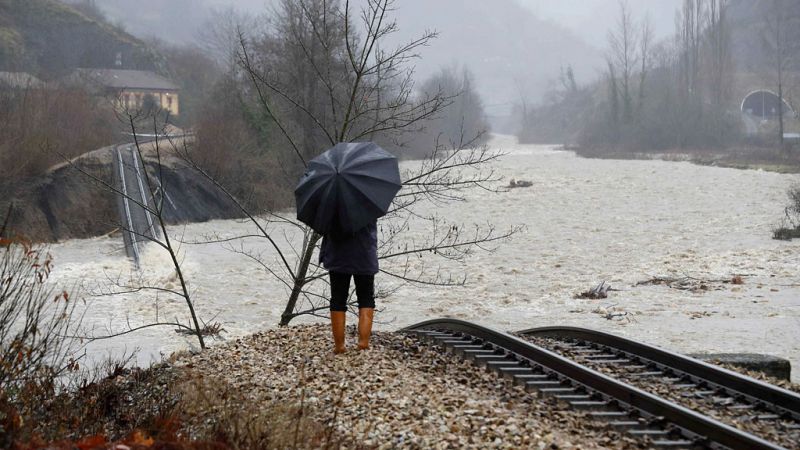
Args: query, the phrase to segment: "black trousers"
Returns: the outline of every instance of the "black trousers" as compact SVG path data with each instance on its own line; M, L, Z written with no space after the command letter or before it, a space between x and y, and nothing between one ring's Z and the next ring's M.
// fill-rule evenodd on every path
M374 275L354 275L336 272L330 272L331 299L330 308L331 311L347 311L347 301L349 296L350 284L350 278L353 277L355 284L356 294L359 308L375 308L374 295Z

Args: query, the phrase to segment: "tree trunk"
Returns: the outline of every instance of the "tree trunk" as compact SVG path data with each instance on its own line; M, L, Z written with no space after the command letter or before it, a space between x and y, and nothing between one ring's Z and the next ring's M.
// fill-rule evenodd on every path
M778 93L779 102L778 109L779 131L779 140L781 152L786 150L784 139L784 124L783 103L783 99L782 80L779 74Z
M781 152L785 151L784 138L783 96L783 82L784 54L784 46L782 29L783 21L782 12L776 2L775 6L775 33L776 59L778 98L778 111L779 133L778 140Z
M307 274L316 244L322 236L314 232L311 236L306 244L293 281L293 287L291 293L281 317L279 326L286 326L295 317L294 310L296 304L298 300L303 288L307 282Z

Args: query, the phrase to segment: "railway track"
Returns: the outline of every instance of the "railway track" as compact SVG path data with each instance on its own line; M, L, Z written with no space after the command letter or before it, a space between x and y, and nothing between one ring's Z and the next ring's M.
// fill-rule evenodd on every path
M438 319L412 325L405 330L485 367L539 395L553 397L568 407L584 411L586 419L605 421L609 427L643 440L648 446L660 448L701 448L764 449L800 448L795 436L800 395L679 355L611 335L574 328L525 329L516 336L455 319ZM698 402L685 401L696 394ZM740 419L732 421L732 414Z
M123 239L127 255L134 260L134 264L138 267L141 259L140 248L143 243L150 241L157 237L158 231L154 224L153 217L149 209L153 203L146 181L144 177L144 167L133 144L123 144L115 147L113 169L118 191L118 208L120 216L120 223L123 230Z
M662 349L606 333L574 327L546 327L524 330L517 333L522 338L581 363L593 369L707 415L712 415L720 421L786 447L800 447L800 395L713 365Z

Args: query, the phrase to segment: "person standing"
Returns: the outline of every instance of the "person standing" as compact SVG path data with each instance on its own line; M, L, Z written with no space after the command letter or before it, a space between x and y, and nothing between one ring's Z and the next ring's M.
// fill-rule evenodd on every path
M320 264L329 271L331 295L330 314L334 343L334 353L345 352L345 326L350 280L354 280L359 309L359 348L363 350L369 347L375 304L374 276L378 271L377 240L377 219L387 214L396 195L403 186L396 157L372 142L340 142L310 161L294 192L297 211L297 218L323 237L319 257Z
M345 325L351 278L354 282L359 311L358 332L358 348L365 351L369 346L375 305L374 278L378 271L377 242L377 226L375 220L365 227L352 233L331 232L324 234L318 259L324 268L329 271L331 296L330 307L330 315L335 354L345 353Z

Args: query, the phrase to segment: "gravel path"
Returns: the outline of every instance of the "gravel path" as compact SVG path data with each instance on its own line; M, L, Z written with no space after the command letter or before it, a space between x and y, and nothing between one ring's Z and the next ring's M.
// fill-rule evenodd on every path
M338 356L331 355L329 329L325 324L275 329L255 334L180 360L177 365L246 394L247 401L259 405L292 405L302 401L317 423L334 426L345 447L356 448L639 448L642 444L597 424L587 423L581 419L581 413L564 410L551 400L539 400L519 387L456 357L420 342L416 338L397 333L375 333L371 350L360 352L355 350L355 329L348 329L348 352ZM198 429L213 421L213 411L196 416L187 426ZM233 403L229 408L243 408Z

